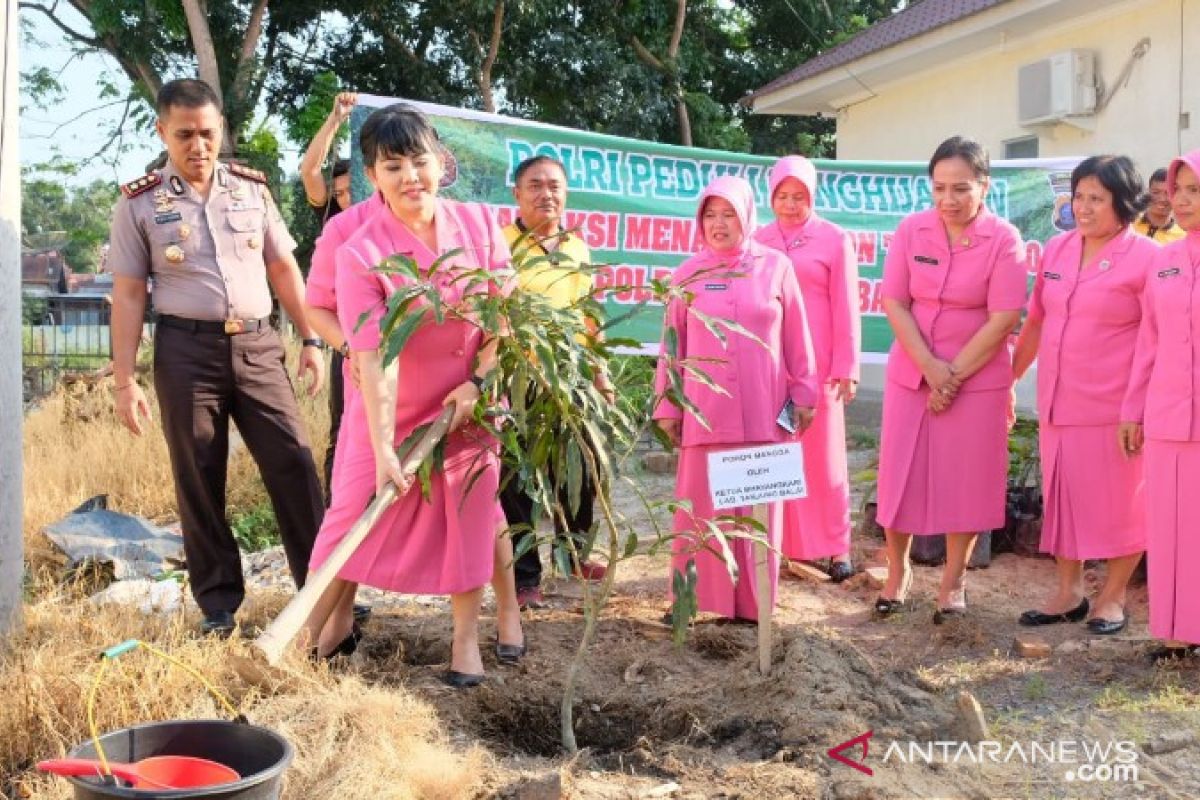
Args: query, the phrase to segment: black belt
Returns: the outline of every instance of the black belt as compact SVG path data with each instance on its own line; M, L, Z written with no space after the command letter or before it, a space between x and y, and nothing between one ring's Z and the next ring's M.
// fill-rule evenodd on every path
M160 314L157 319L158 324L195 333L220 333L228 335L234 335L242 333L256 332L268 326L269 318L247 319L235 319L219 321L205 320L197 320L164 314Z

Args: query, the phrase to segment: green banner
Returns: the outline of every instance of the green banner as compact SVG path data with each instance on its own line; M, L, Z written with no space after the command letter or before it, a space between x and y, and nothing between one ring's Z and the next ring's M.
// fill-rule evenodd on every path
M768 174L775 158L654 143L575 130L475 111L411 102L429 115L449 153L442 195L453 199L486 203L494 209L502 225L515 217L512 175L519 162L533 155L551 155L565 164L568 181L566 227L577 230L591 248L595 262L605 265L597 275L597 286L633 287L605 295L610 314L619 314L648 298L648 277L665 275L696 250L695 212L699 194L712 178L725 174L741 175L755 188L760 225L773 220L768 199ZM903 216L931 206L931 190L925 163L816 161L820 181L814 206L820 215L853 233L857 245L864 362L880 362L893 341L881 305L882 266L892 233ZM1045 240L1070 226L1069 175L1077 159L994 161L988 207L1015 224L1027 242L1033 271ZM365 197L369 192L357 146L357 132L372 109L403 100L361 94L352 118L355 198ZM655 350L661 331L661 307L651 307L620 325L616 335L635 338Z

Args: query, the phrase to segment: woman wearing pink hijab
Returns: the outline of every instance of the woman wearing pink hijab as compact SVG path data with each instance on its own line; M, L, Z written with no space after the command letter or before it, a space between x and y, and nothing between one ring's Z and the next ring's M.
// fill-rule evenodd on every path
M752 544L744 538L731 538L730 544L741 573L737 585L731 581L715 543L701 536L702 522L724 514L750 516L751 508L713 509L709 491L706 460L711 452L789 441L809 427L818 395L817 376L803 300L791 264L783 255L752 240L756 215L751 186L742 178L727 176L716 178L701 194L696 220L704 248L677 268L673 281L686 286L692 297L671 302L666 311L666 333L656 379L656 394L663 398L669 387L681 382L685 397L700 411L704 420L664 399L659 402L653 416L672 441L681 446L675 496L691 502L691 509L675 513L672 571L685 572L690 559L695 561L698 578L696 591L699 609L733 619L756 621L758 591L768 590L775 599L781 526L781 504L773 504L768 536L772 547L770 587L756 587ZM692 311L738 323L763 342L729 330L723 344ZM676 364L676 359L720 359L696 364L724 391L715 391ZM793 403L792 424L798 434L787 433L776 421L789 399Z
M895 233L884 264L883 305L895 337L888 359L883 411L878 486L878 520L885 528L889 567L887 582L874 607L878 614L886 615L903 608L912 578L909 556L912 536L946 533L947 556L938 593L934 624L966 612L965 570L978 532L1004 525L1007 457L1007 423L1012 371L1011 354L1007 342L1025 303L1026 270L1021 236L1011 224L988 211L984 201L990 183L987 151L976 141L955 136L941 143L929 161L933 208L903 218Z
M791 261L801 290L812 337L820 390L813 426L805 435L803 447L807 497L784 504L783 554L790 559L805 561L830 558L829 573L835 583L853 576L850 554L851 528L849 475L846 455L844 406L853 400L859 378L860 324L857 259L853 241L844 229L819 217L813 209L817 180L815 165L801 156L786 156L778 161L769 175L770 201L776 220L757 229L755 241L784 253Z
M1131 456L1145 449L1148 578L1151 634L1165 642L1150 655L1157 662L1186 658L1200 650L1200 540L1200 491L1200 396L1195 389L1200 363L1200 149L1171 162L1167 180L1174 216L1188 236L1160 248L1148 273L1142 300L1142 317L1129 385L1123 404L1119 434L1121 447Z

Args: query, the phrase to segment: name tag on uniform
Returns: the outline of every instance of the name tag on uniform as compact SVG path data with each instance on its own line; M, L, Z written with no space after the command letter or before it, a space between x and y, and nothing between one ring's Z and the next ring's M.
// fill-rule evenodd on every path
M940 263L938 259L926 256L915 256L915 260L919 263L930 265L937 265Z
M229 209L231 211L242 211L261 210L263 206L243 201L236 201L230 204Z
M156 214L154 220L156 224L165 224L181 220L183 215L179 212Z
M705 290L710 291L724 291L728 289L728 284L720 283L709 283L704 286Z
M1172 277L1180 275L1181 269L1177 267L1165 270L1158 272L1157 275L1158 278L1165 278Z
M1043 278L1050 280L1061 280L1062 278L1061 274L1060 274L1047 271L1043 273Z

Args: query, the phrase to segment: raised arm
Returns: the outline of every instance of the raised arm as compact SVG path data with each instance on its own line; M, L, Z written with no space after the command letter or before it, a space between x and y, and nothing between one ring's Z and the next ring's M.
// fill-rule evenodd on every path
M342 123L346 121L357 102L357 94L343 91L335 99L333 108L314 137L303 157L300 166L300 174L308 201L314 207L324 206L329 201L329 188L326 183L322 168Z

